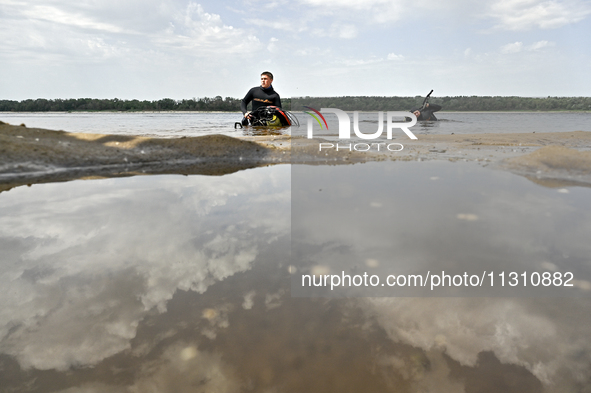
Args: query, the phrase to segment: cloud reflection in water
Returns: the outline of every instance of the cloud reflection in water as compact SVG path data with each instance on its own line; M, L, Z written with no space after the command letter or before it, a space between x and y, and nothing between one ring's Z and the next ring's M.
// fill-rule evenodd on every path
M588 269L589 210L584 208L589 190L577 188L566 194L536 186L517 176L459 164L440 167L422 163L385 163L381 175L366 175L373 165L314 168L346 174L318 187L313 176L290 184L295 169L283 166L245 171L222 177L161 176L37 185L0 194L1 299L0 318L0 366L0 380L16 391L30 387L42 391L80 392L309 391L539 392L584 391L590 384L591 305L587 298L324 298L293 298L289 289L289 239L293 233L296 246L305 245L306 258L295 264L298 271L320 267L329 272L344 268L381 272L436 268L452 263L463 269L498 263L500 268ZM297 193L312 190L313 196Z
M2 260L0 347L2 352L15 356L23 368L56 369L92 365L129 347L139 322L153 306L163 313L176 290L205 291L210 285L236 273L250 269L261 248L289 233L289 167L242 172L222 177L203 177L159 176L35 185L30 188L21 187L0 195L0 240L9 257Z

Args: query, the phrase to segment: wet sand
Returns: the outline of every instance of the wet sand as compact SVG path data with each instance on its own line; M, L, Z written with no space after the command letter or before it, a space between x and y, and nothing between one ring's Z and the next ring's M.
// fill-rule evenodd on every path
M195 174L220 175L248 168L284 163L339 164L389 160L418 161L429 160L470 161L514 172L546 186L554 187L591 184L591 132L573 132L460 135L420 135L418 140L399 139L392 141L404 145L403 151L337 152L334 148L318 153L318 144L321 140L308 140L304 138L272 135L235 138L219 135L170 139L66 132L16 126L0 122L0 191L21 185L44 182L65 181L83 178L129 176L144 174Z
M70 180L91 177L104 177L131 176L139 174L196 174L221 175L243 169L274 163L280 161L284 152L266 148L256 143L219 135L190 138L167 139L81 133L72 133L11 125L0 123L0 191L24 184Z

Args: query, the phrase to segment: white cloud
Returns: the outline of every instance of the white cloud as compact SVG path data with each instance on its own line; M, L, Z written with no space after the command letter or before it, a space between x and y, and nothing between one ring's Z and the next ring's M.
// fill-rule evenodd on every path
M190 2L184 11L174 16L173 21L162 37L158 33L152 36L153 41L160 46L181 50L185 53L189 50L195 50L194 54L201 56L206 56L214 53L219 54L251 53L260 43L257 37L248 33L241 29L236 29L223 23L219 15L205 12L202 5Z
M567 0L563 1L549 0L500 0L490 5L490 15L500 21L496 27L511 30L527 30L535 28L546 29L557 28L569 24L578 22L586 18L591 12L591 3L578 0Z
M532 66L537 70L537 79L548 77L540 69L553 67L562 73L573 65L565 60L568 56L586 65L590 52L578 41L587 39L546 30L543 36L533 34L527 37L499 38L499 30L548 28L588 17L589 3L578 0L552 1L527 0L470 2L466 0L452 0L441 3L423 0L370 0L366 2L354 0L298 0L294 2L250 0L246 4L235 1L215 5L207 1L167 0L116 0L67 2L63 0L48 0L44 2L3 0L0 4L0 66L5 72L0 77L0 88L8 99L24 99L33 97L60 98L87 96L153 99L165 97L184 98L194 96L241 96L249 84L243 83L243 73L256 74L261 66L290 72L290 76L280 88L283 95L299 95L303 88L324 95L387 95L391 91L378 85L350 83L346 88L334 82L310 84L303 69L332 78L356 72L347 69L348 61L341 64L342 69L334 73L335 63L332 59L372 59L379 56L390 61L381 66L376 62L371 69L381 80L389 80L393 67L407 75L429 72L429 64L437 63L438 72L453 75L459 67L473 67L460 82L449 79L438 79L439 87L455 94L494 94L582 95L587 87L556 82L555 87L531 83L526 76L509 83L483 87L490 82L490 63L478 60L483 52L502 57L512 51L548 53L554 42L563 55L546 65L539 61L529 67L533 79ZM397 80L397 94L413 95L417 84ZM405 49L403 59L400 49L412 31L413 41L426 43ZM458 57L468 46L473 50L460 58L471 62L458 63ZM500 51L502 44L521 41L522 48L508 46ZM313 53L317 58L304 60L305 53ZM314 61L315 72L310 70L308 61ZM511 72L524 72L525 66ZM473 34L486 30L488 34ZM571 30L580 35L579 28Z
M79 13L75 13L51 6L32 6L34 7L24 9L22 15L31 19L36 19L86 29L98 30L110 33L120 33L125 31L121 27L111 24L97 21L92 18Z
M224 55L245 54L262 48L259 39L248 31L225 24L220 15L206 12L200 4L189 2L181 8L174 7L167 3L153 2L153 13L143 21L143 11L132 12L122 5L113 4L113 9L109 10L101 3L77 7L56 3L52 5L30 6L25 3L15 4L10 10L11 18L3 20L4 29L0 28L0 49L15 57L25 53L40 58L53 54L66 55L70 61L77 58L96 61L92 56L98 53L107 57L118 57L125 62L153 55L156 51L158 57L181 56L185 58L205 57L214 54ZM177 58L173 62L177 64L183 60Z
M344 24L340 22L336 22L331 24L329 28L315 28L310 30L310 34L315 37L327 37L341 39L352 39L357 37L358 33L358 29L355 25L349 24Z
M301 0L302 3L305 3L310 5L317 6L327 7L332 9L337 8L343 8L364 9L378 5L385 5L395 3L401 3L401 1L375 0Z
M521 42L517 42L513 43L507 44L502 47L501 48L501 53L503 53L508 54L521 52L523 49L523 43Z
M506 54L518 53L524 51L538 51L544 48L553 46L555 43L543 40L526 46L521 42L510 43L503 46L500 48L501 53Z
M527 49L531 51L535 51L546 47L554 46L554 44L555 43L544 40L536 42L534 44L530 45Z
M340 24L336 23L331 26L329 35L334 38L350 39L354 38L358 35L358 31L355 25L349 24Z
M402 55L398 55L394 53L389 53L387 56L387 60L395 60L399 61L404 60L404 56Z
M442 12L461 12L464 17L474 17L478 15L497 20L496 28L512 30L526 30L534 28L549 29L556 28L585 19L591 12L591 5L588 1L580 0L487 0L478 4L464 0L452 0L440 4L429 1L421 1L397 0L393 1L381 0L298 0L303 4L314 7L318 11L342 19L349 19L353 10L358 21L369 20L380 23L385 23L406 18L412 15L433 16ZM358 18L359 14L363 14L365 18Z
M324 14L329 15L337 20L342 20L353 21L357 23L365 24L369 21L381 23L385 23L401 19L405 15L413 11L409 10L417 7L412 1L406 0L397 0L393 1L385 0L370 0L366 1L360 0L298 0L307 7L311 6L315 8L315 12L320 12Z
M269 44L267 46L267 50L272 53L276 52L278 48L277 44L275 44L279 41L277 38L273 37L269 40Z
M348 66L363 66L383 62L383 58L379 58L373 57L374 58L362 59L346 59L338 62Z
M298 55L299 56L324 56L328 53L330 53L329 51L321 48L317 46L308 46L304 47L301 47L296 49L294 53Z
M248 24L253 25L259 27L269 28L291 32L302 32L308 29L306 23L299 20L295 21L287 19L272 20L268 20L252 18L248 18L244 21Z

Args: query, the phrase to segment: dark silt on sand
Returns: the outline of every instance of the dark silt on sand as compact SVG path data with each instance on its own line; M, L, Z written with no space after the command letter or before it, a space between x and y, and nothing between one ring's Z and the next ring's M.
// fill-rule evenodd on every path
M591 168L591 131L519 134L445 135L425 135L416 140L404 140L404 151L367 154L356 152L345 154L329 151L318 154L318 141L286 136L258 136L234 138L219 135L168 139L64 132L15 126L0 122L0 187L5 189L19 185L41 182L64 181L88 177L132 176L142 174L194 174L219 175L253 167L284 163L345 164L368 161L399 160L408 161L419 160L473 161L509 170L548 185L589 183ZM291 143L298 147L297 154L292 154Z

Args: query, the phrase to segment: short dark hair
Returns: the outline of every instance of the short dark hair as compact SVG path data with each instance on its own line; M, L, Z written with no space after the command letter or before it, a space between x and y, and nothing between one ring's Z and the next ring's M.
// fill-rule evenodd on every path
M273 78L273 74L272 73L268 71L265 71L261 73L261 76L264 75L268 76L271 80L275 79Z

